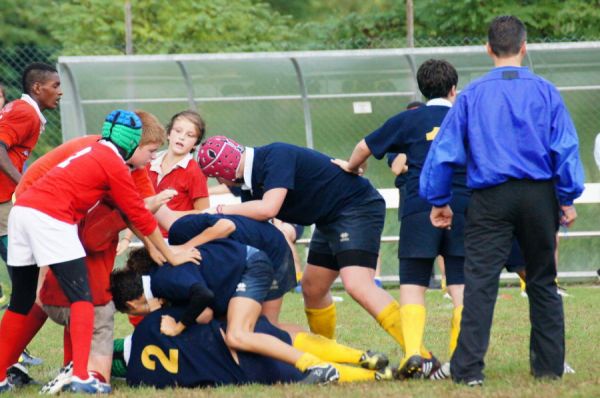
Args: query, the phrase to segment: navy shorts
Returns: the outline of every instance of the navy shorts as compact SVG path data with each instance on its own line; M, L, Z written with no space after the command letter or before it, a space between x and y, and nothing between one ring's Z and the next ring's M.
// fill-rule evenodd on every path
M289 249L284 260L274 272L273 283L266 300L271 300L279 298L292 289L297 285L295 268L294 264L293 255Z
M341 211L335 221L325 225L318 225L312 236L309 248L308 263L315 265L337 270L345 266L363 266L375 269L376 266L385 217L385 202L381 195L373 188L372 191Z
M508 272L512 272L516 273L525 270L526 264L522 253L520 247L516 238L513 238L513 240L510 254L505 267Z
M452 226L451 230L437 228L432 225L430 219L430 212L419 212L402 217L400 232L400 240L398 250L398 258L435 258L437 255L463 257L465 256L464 247L464 234L465 216L461 213L455 213L453 217Z
M429 286L430 279L432 274L435 258L400 258L400 269L399 273L401 285L405 284L418 285L425 287ZM444 256L446 280L447 285L457 285L464 284L464 257L450 256Z
M274 267L266 254L252 247L248 246L248 253L246 261L246 267L240 281L237 286L233 297L243 297L252 299L262 304L268 297L274 284ZM220 292L214 292L217 294Z

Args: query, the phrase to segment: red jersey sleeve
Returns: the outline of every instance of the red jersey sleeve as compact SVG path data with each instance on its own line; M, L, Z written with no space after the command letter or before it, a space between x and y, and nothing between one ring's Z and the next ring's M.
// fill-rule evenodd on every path
M33 134L39 134L40 124L39 117L33 107L24 101L18 100L8 104L0 113L0 140L10 148L15 145L22 143Z
M106 162L103 166L108 177L109 191L109 195L118 207L125 215L129 220L143 235L148 236L156 229L157 223L152 214L146 208L135 186L129 170L126 165L122 163L121 159L114 158L113 162Z

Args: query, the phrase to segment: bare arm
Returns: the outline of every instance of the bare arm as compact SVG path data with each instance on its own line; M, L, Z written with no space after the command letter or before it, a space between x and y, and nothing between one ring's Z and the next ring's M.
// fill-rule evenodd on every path
M399 153L394 159L391 165L391 169L393 173L397 176L407 172L408 170L407 162L407 158L406 154L402 153Z
M232 205L221 206L221 210L223 214L232 214L245 216L260 221L266 221L277 216L282 206L288 191L286 188L273 188L264 193L263 198L259 200L254 200Z
M10 159L5 144L0 143L0 171L7 175L13 182L18 183L21 178L21 174L13 164Z
M364 174L364 168L361 168L361 166L367 167L365 163L372 153L368 147L365 140L363 138L355 147L348 161L337 159L332 160L333 163L337 165L345 171L349 173L360 175Z
M193 206L195 210L202 210L207 209L210 205L209 198L207 197L202 197L194 200Z

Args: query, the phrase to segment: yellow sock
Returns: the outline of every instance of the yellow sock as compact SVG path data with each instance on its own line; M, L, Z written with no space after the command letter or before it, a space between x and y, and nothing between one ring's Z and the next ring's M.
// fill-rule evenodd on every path
M323 360L332 362L358 364L363 353L363 351L337 343L335 340L328 339L323 336L302 332L297 334L293 342L294 347L301 351L312 354Z
M447 293L447 289L446 278L444 277L442 277L441 282L441 289L444 294Z
M310 367L315 365L324 364L322 363L326 362L312 354L308 353L303 353L302 355L295 364L294 366L298 369L303 372L307 370Z
M457 342L460 330L460 326L462 315L463 305L453 308L453 313L451 322L451 326L449 342L449 357L452 357L454 351L457 345Z
M376 380L376 371L370 370L365 369L357 367L334 363L332 364L339 372L340 376L339 383L355 382L372 381Z
M401 306L400 311L402 322L402 330L406 346L405 353L405 359L409 358L414 355L421 355L421 350L425 325L426 315L426 310L423 305L415 304L408 304Z
M305 311L310 330L313 333L318 334L330 339L333 339L335 334L336 318L336 310L335 305L333 302L330 306L320 309L315 309L305 308Z
M296 280L298 284L302 279L303 273L302 271L301 271L297 272L296 273Z
M519 277L520 285L520 290L521 292L525 292L526 290L526 284L524 280L520 278Z
M386 332L392 336L404 351L406 351L404 337L402 330L402 321L400 313L400 306L398 302L393 301L387 306L377 315L376 320ZM426 359L431 359L431 352L422 344L420 350L420 355Z
M396 342L400 345L403 350L405 350L405 345L404 338L401 325L400 306L397 301L393 300L390 304L385 307L376 317L377 321L380 325L387 333L393 337Z

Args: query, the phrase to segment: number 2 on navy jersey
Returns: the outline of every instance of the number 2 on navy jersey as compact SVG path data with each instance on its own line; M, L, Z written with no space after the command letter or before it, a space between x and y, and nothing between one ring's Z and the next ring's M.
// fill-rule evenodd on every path
M92 147L87 147L77 152L57 165L57 167L64 168L68 166L72 160L84 155L88 153L92 150Z
M169 355L167 356L163 350L159 347L155 345L149 345L144 347L141 355L141 359L142 363L145 368L153 371L156 370L156 361L150 357L152 356L155 357L164 369L168 372L174 374L178 374L178 357L179 357L177 349L169 349Z

